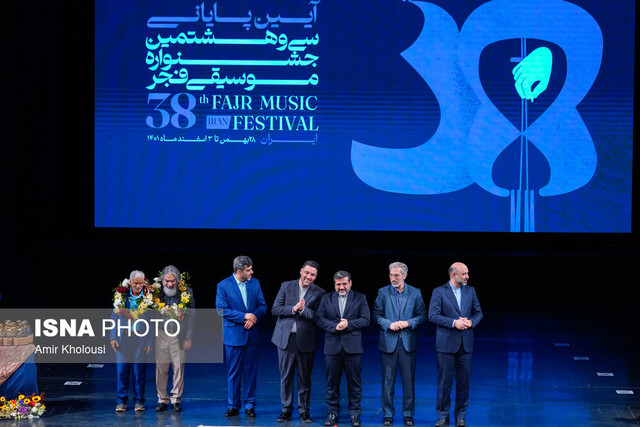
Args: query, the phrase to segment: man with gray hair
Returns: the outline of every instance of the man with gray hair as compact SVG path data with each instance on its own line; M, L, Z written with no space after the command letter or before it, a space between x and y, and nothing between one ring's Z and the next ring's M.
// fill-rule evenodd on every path
M402 413L405 426L414 426L415 398L415 385L416 353L418 345L417 327L426 321L427 315L425 304L420 289L411 286L405 282L408 272L406 264L399 262L389 264L389 276L390 284L380 289L374 304L373 319L380 329L379 338L379 347L382 357L382 392L383 426L392 426L395 410L393 406L395 380L399 370L402 383L403 395Z
M170 402L172 412L182 412L181 399L184 387L185 352L191 349L195 323L195 303L192 290L183 283L181 272L172 264L163 269L160 278L162 285L161 300L165 307L172 307L173 305L181 311L183 318L176 319L179 323L179 333L175 335L176 329L175 321L167 323L166 327L169 334L165 333L164 327L159 327L156 342L156 385L158 400L156 411L161 412L166 411ZM169 368L173 368L173 381L170 395L168 391ZM182 294L186 292L190 296L184 300ZM174 320L175 316L167 316Z
M123 412L127 410L128 390L131 377L133 377L133 389L135 409L136 412L144 411L146 375L146 365L147 355L151 352L153 344L153 334L148 334L142 337L133 331L118 327L111 330L110 337L110 344L116 355L117 381L117 397L116 412ZM121 325L127 324L130 315L137 318L137 316L148 320L149 314L144 305L144 299L150 289L145 289L145 274L141 271L135 270L130 273L128 281L124 281L116 290L116 295L114 299L114 310L111 316L112 320L116 321ZM134 316L132 313L139 313Z

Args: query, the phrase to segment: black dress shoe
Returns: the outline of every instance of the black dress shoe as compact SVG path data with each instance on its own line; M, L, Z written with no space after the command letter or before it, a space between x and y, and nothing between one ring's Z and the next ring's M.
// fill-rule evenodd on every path
M449 426L449 419L447 418L441 418L435 423L435 427L444 427Z
M182 410L181 403L177 402L171 405L171 411L174 412L182 412Z
M158 413L159 412L167 411L168 407L168 405L169 404L160 402L161 403L158 403L155 409Z
M226 417L230 417L239 415L239 410L234 408L228 408L224 415Z
M304 412L300 414L300 418L301 422L306 423L312 423L313 421L309 413L308 412Z
M383 420L382 425L385 426L392 426L393 424L393 420L392 418L384 417Z
M292 420L292 416L291 412L283 412L278 416L277 421L278 422L290 421Z
M327 418L324 423L325 426L333 426L338 424L338 417L336 414L330 413L327 416Z
M404 425L409 427L413 427L415 424L415 422L413 418L411 417L404 417Z
M464 418L460 418L456 419L456 427L466 427L466 423Z
M361 427L360 417L356 415L357 416L351 416L351 426L354 427Z
M255 418L257 414L254 408L249 408L245 410L245 414L246 416L251 418Z

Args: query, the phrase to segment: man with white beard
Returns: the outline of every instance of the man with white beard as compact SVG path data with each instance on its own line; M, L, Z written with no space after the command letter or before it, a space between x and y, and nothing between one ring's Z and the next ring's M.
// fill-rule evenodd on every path
M161 412L167 410L170 402L172 412L182 412L181 399L184 387L185 352L191 349L195 323L195 303L192 290L188 288L183 292L188 292L190 296L186 307L182 310L185 314L183 320L178 320L180 324L180 332L175 337L165 333L163 328L159 328L158 336L156 340L156 384L158 400L156 411ZM165 307L170 307L174 304L178 305L182 304L182 292L178 290L182 284L181 273L175 266L169 265L163 269L160 278L162 285L162 294L161 299ZM170 366L173 370L173 381L170 395L168 391L168 379ZM173 335L176 327L175 322L171 322L166 325L167 331Z

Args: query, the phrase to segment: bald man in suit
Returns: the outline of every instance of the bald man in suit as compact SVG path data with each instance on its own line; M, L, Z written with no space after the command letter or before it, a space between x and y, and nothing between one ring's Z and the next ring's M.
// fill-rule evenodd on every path
M449 282L433 290L429 308L429 321L437 325L435 343L438 373L438 382L436 408L438 418L435 427L449 426L449 414L451 403L451 395L454 373L456 380L456 401L454 413L457 427L466 427L465 417L469 398L470 378L474 336L474 329L483 317L481 307L474 288L466 284L469 278L469 270L465 264L456 261L449 269Z

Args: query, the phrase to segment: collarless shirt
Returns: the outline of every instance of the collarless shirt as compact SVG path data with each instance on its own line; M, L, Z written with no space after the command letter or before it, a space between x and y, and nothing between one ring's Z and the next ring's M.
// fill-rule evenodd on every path
M346 303L348 296L349 293L347 292L348 293L343 296L339 294L338 295L339 300L338 298L340 312L340 316L343 318L346 305Z
M457 287L451 284L451 282L449 282L449 286L450 285L455 297L458 304L458 308L461 309L461 287Z

